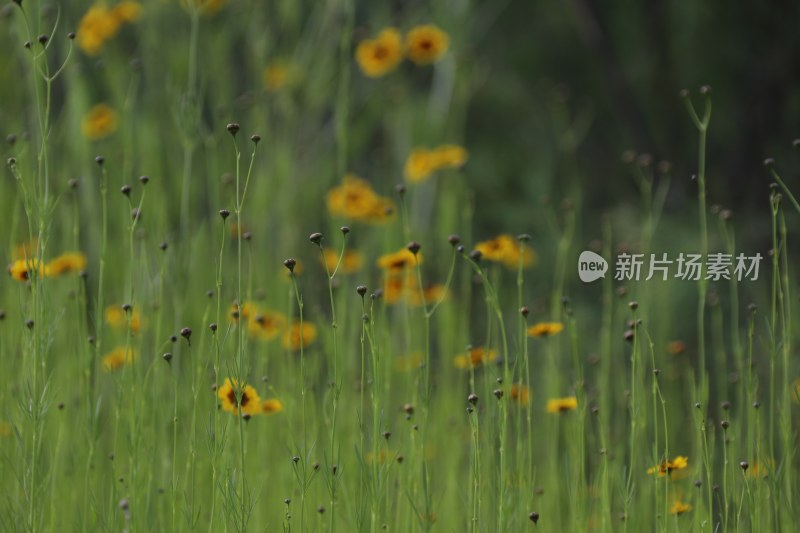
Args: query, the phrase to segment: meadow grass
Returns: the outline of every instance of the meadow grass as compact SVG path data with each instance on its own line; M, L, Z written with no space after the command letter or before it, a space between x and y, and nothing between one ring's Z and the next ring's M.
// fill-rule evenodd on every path
M0 224L9 274L0 287L0 496L0 527L5 531L523 531L791 531L797 517L797 426L800 390L793 332L796 271L789 248L800 207L773 160L766 161L763 209L745 221L708 200L707 135L713 135L711 88L680 94L687 107L686 135L697 134L696 195L676 210L665 207L673 178L668 165L628 153L617 180L639 191L640 205L613 206L601 220L588 219L581 192L587 176L575 162L584 120L554 109L561 164L570 169L569 196L559 203L532 197L529 223L490 233L480 224L482 201L472 191L470 157L482 147L464 146L467 102L481 74L466 61L456 12L444 34L423 9L395 22L404 32L373 25L390 17L375 6L369 31L356 26L366 14L350 0L313 3L308 13L290 1L264 7L248 2L195 2L51 7L28 0L9 7L1 24L4 46L1 116L8 137L1 148L8 167L0 184ZM621 252L763 254L759 280L616 280L612 257ZM577 257L592 248L612 263L604 279L587 285L577 278ZM746 237L752 226L767 228L771 241L761 249Z

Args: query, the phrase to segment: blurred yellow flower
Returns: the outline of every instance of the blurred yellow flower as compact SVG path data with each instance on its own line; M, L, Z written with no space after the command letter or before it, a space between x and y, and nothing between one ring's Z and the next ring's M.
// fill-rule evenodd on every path
M764 461L760 461L756 460L749 468L746 472L747 476L755 478L760 477L764 478L768 477L769 473L774 469L775 465L775 461L772 459L768 459Z
M137 354L130 348L126 349L125 347L118 347L105 355L102 359L102 363L103 369L107 372L115 370L126 364L129 364L137 358Z
M465 369L476 368L482 365L494 362L497 358L497 352L494 350L487 350L483 347L475 347L470 349L467 353L455 356L453 363L456 368Z
M128 317L121 305L111 305L106 308L104 312L104 317L107 324L113 328L128 328ZM132 333L138 333L141 328L141 315L137 308L135 308L130 311L130 328Z
M667 352L671 355L679 355L686 351L686 346L684 342L679 340L673 340L667 344Z
M261 413L263 408L261 400L255 388L248 384L244 386L242 390L238 390L237 381L226 378L223 386L218 389L217 394L223 410L238 415L240 407L243 413L251 416Z
M382 255L377 261L377 266L387 271L396 273L404 270L407 268L412 268L417 264L422 264L423 260L422 253L418 251L416 255L404 247L403 249L393 253Z
M546 409L548 413L558 413L572 410L576 409L578 405L576 397L566 397L560 398L550 399L547 404Z
M240 318L247 320L258 313L258 308L256 304L246 300L242 305L240 311L239 306L236 302L232 303L229 312L229 321L234 323L238 322Z
M263 73L263 79L262 79L264 87L268 92L277 92L288 84L292 77L292 68L289 64L282 60L276 60L267 66Z
M112 16L116 17L120 23L132 23L138 21L141 16L142 7L138 2L127 0L125 0L116 5L111 11Z
M44 270L38 259L18 259L8 266L7 269L12 278L17 281L26 281L29 279L32 272L38 272L39 276L44 275Z
M301 330L300 322L298 321L292 324L284 333L282 342L284 347L291 350L298 350L302 347L305 347L314 342L317 336L317 330L315 326L308 322L304 322Z
M527 330L527 335L533 337L546 337L555 335L563 331L564 327L563 323L557 322L541 322L530 326Z
M435 284L424 287L423 292L424 301L425 305L430 305L446 298L448 293L447 288L443 285L439 284ZM408 286L409 294L409 305L416 307L420 306L423 304L419 289L419 284L415 277L414 282L409 282Z
M523 385L519 384L513 384L510 391L512 399L518 404L522 406L526 406L529 402L530 398L530 392L529 388Z
M685 456L678 456L671 460L667 460L663 461L658 465L648 468L647 473L650 474L655 474L662 478L673 473L673 471L685 469L688 465L688 458Z
M404 372L420 368L422 365L423 360L422 353L417 351L407 355L394 357L394 369L399 372Z
M35 256L38 246L38 238L33 238L32 240L24 242L15 246L12 255L12 259L16 261L17 260L31 259Z
M85 270L87 262L85 255L79 252L72 252L60 255L45 264L44 272L45 276L54 277L73 272L80 272Z
M364 261L363 256L360 252L350 249L346 249L339 264L340 253L332 249L326 248L323 252L324 263L330 273L333 273L338 264L340 273L347 274L351 274L360 270Z
M286 317L282 314L274 311L266 310L260 310L254 314L248 323L248 330L251 336L264 340L271 340L277 337L286 326Z
M360 42L356 49L356 60L362 72L369 77L380 77L394 70L402 60L404 54L403 45L400 33L394 28L386 28L380 32L375 39L366 39Z
M339 216L356 221L371 223L383 222L390 218L395 209L394 203L388 198L378 195L366 181L351 174L344 176L342 184L330 190L327 195L327 206L331 215Z
M434 25L421 25L413 28L407 33L406 40L406 46L409 59L418 65L425 65L433 63L439 60L445 54L449 47L449 35Z
M10 437L13 432L13 427L7 422L2 421L4 422L0 422L0 438L5 438Z
M687 503L680 502L679 500L676 500L670 509L670 514L677 515L687 512L691 511L693 507L691 504Z
M534 264L535 259L535 255L532 249L528 246L524 247L524 251L517 239L507 234L502 234L495 238L487 241L480 242L475 246L475 250L481 252L481 257L489 261L498 262L503 264L509 268L517 268L521 254L523 267L528 267Z
M84 136L91 140L97 140L111 135L117 128L118 121L116 111L106 104L102 103L94 106L83 119L81 125Z
M262 404L262 412L265 414L273 414L278 413L283 411L283 405L281 401L276 398L265 400Z
M466 162L468 158L468 153L462 146L452 145L443 145L431 150L424 148L415 148L408 157L405 164L404 171L405 176L408 181L414 183L425 181L430 175L443 168L455 168L463 166Z

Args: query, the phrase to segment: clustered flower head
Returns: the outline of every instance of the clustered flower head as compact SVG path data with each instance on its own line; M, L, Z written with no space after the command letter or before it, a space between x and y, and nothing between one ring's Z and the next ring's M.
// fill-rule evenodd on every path
M378 195L368 182L351 174L347 174L340 185L330 190L327 195L327 204L328 210L331 215L345 218L350 220L368 223L380 223L390 219L395 210L395 206L391 199Z
M14 280L23 282L30 279L32 273L47 277L57 277L71 273L78 273L85 270L87 262L85 255L78 252L70 252L58 256L44 264L38 259L30 257L16 258L7 268L8 272Z
M547 337L555 335L563 331L564 327L563 323L559 322L540 322L531 326L527 330L527 335L533 337Z
M106 308L104 312L104 317L107 324L113 328L118 329L127 329L129 326L132 333L137 333L141 330L142 321L140 312L137 307L127 311L120 305L111 305Z
M102 360L102 367L106 372L110 372L132 362L139 356L132 348L128 347L120 346L105 355Z
M490 240L481 242L476 245L474 249L481 253L481 258L489 261L501 263L509 268L517 268L521 259L523 267L529 267L534 264L536 257L534 251L528 246L523 247L517 239L510 235L506 234L502 234Z
M465 369L473 369L494 362L498 356L496 351L492 349L487 349L481 346L471 348L465 353L454 356L453 363L456 368Z
M356 60L361 70L366 76L375 78L383 76L394 70L406 56L417 65L427 65L439 61L447 51L449 47L449 35L434 25L422 25L412 28L407 34L404 42L401 34L396 28L388 27L380 31L376 37L366 39L360 42L356 49Z
M76 36L77 45L88 55L98 55L107 41L114 37L124 24L136 22L141 16L141 6L138 2L126 0L110 8L102 3L95 4L85 13L79 24Z
M277 398L269 399L263 401L254 387L248 384L240 388L236 379L226 378L224 383L217 391L217 396L220 401L220 406L224 411L238 415L241 410L241 414L252 416L259 414L272 414L281 412L283 409L283 403Z
M468 158L468 153L463 147L451 144L446 144L433 149L421 148L417 148L413 150L406 160L404 172L407 180L414 183L424 181L434 173L443 168L460 168L465 164Z
M657 475L660 477L671 475L673 471L685 469L688 465L688 458L684 456L678 456L671 460L668 459L653 467L648 468L647 473Z
M573 396L567 397L550 399L547 404L546 409L548 413L562 413L568 411L575 410L578 405L577 398Z

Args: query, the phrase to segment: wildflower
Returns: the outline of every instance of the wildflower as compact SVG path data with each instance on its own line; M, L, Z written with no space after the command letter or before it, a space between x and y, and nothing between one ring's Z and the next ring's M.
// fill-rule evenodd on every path
M423 298L425 305L431 305L447 297L447 289L444 285L436 284L425 287L422 292L422 298L420 294L418 283L414 283L413 286L409 286L409 305L416 307L423 305Z
M265 340L271 340L277 337L285 327L286 323L286 317L282 314L277 312L266 310L261 310L252 316L248 323L248 330L251 336Z
M466 162L468 158L468 153L464 148L457 145L448 144L440 146L432 150L425 148L417 148L412 151L406 161L404 171L407 181L414 183L424 181L433 173L443 168L455 168L463 166Z
M262 404L262 412L265 414L274 414L283 411L283 405L281 401L276 398L265 400Z
M323 259L328 271L333 273L338 264L339 272L346 274L351 274L360 270L363 264L363 254L354 250L347 249L339 262L340 253L332 249L325 248L323 252Z
M417 264L421 264L423 260L421 253L414 254L405 247L397 252L383 255L377 261L377 266L391 273L397 273L406 269L414 267Z
M257 305L253 302L245 301L240 310L238 303L235 302L231 304L229 315L230 322L237 322L241 319L247 320L258 313Z
M130 329L132 333L138 333L141 328L141 315L136 307L127 313L130 313L129 318L126 314L126 311L119 305L113 305L107 307L104 312L104 317L107 324L113 328L128 328L128 319L130 319Z
M431 174L437 170L437 160L432 151L424 148L417 148L411 152L406 161L404 171L406 179L410 182L414 183L423 181L428 178Z
M775 463L773 459L769 459L764 461L760 461L756 460L749 468L746 472L747 476L754 478L760 477L764 478L768 477L770 471L774 469Z
M671 355L679 355L685 352L686 348L686 344L682 341L678 340L674 340L667 344L667 352Z
M373 223L383 222L389 218L395 209L394 203L389 199L378 195L366 181L348 173L344 178L342 184L330 190L327 195L327 206L331 215L344 217L352 220Z
M76 36L77 45L88 55L95 55L99 54L106 41L114 36L119 29L121 21L112 11L102 4L96 4L89 9L84 15L79 24Z
M402 60L404 54L403 45L400 33L394 28L386 28L380 32L375 39L367 39L359 43L356 50L356 59L361 70L367 77L380 77L394 70Z
M286 86L291 79L292 75L292 67L284 61L280 60L277 60L268 65L265 69L263 73L262 79L264 87L268 92L276 92Z
M423 358L421 352L417 351L405 356L399 356L394 358L394 368L399 372L404 372L420 368L422 366Z
M688 503L684 503L676 500L670 509L670 514L677 515L682 514L688 512L692 510L692 505Z
M458 355L453 359L454 367L464 369L476 368L484 364L491 363L497 359L497 352L494 350L487 350L483 347L476 347L470 349L467 353Z
M111 107L106 104L102 103L94 106L83 119L81 125L84 136L91 140L97 140L108 136L114 132L117 128L117 114Z
M39 276L43 275L44 271L40 262L38 259L19 259L10 264L7 269L12 278L17 281L25 281L29 280L32 272L38 272Z
M284 333L282 341L285 348L293 350L298 350L302 347L305 347L314 342L317 336L317 329L313 324L306 322L302 323L302 329L299 321L293 323Z
M684 469L688 466L688 458L684 456L677 456L675 459L662 461L660 464L653 467L648 468L647 473L650 474L655 474L661 477L669 475L674 471Z
M541 322L531 326L527 330L528 336L535 337L546 337L555 335L563 331L564 327L563 323L557 322Z
M528 247L522 248L517 239L508 234L504 234L490 240L478 243L475 247L475 250L480 252L482 257L487 260L501 263L510 268L517 268L520 260L520 256L522 256L522 267L530 267L535 262L535 255L532 249Z
M87 260L84 254L76 252L62 254L53 259L46 264L44 268L44 275L50 277L54 277L69 273L83 271L86 267Z
M121 23L132 23L138 21L141 15L142 6L138 2L127 0L121 2L111 10L111 14Z
M511 397L518 405L524 406L529 403L530 396L530 392L529 388L523 385L519 384L513 384L511 388Z
M468 159L468 151L462 147L457 145L450 144L448 145L443 145L436 148L433 153L434 159L438 168L457 168L463 166Z
M413 28L409 31L406 37L406 45L409 57L416 65L425 65L433 63L439 60L447 52L449 45L449 35L434 25L421 25Z
M105 355L102 359L102 365L104 370L108 372L115 370L126 364L130 364L137 356L135 352L130 348L118 347Z
M255 415L261 413L263 408L261 400L256 390L250 385L245 385L241 390L237 390L239 385L235 379L226 378L223 386L218 389L217 394L218 398L221 402L222 410L238 415L240 407L243 413L247 415ZM237 398L237 394L241 394L240 398Z
M550 399L547 404L546 409L548 413L557 413L564 412L576 409L578 404L576 397L566 397L560 398Z

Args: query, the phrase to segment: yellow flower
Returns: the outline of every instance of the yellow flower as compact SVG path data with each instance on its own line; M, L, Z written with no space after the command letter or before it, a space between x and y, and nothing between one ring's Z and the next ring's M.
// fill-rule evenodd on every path
M399 372L404 372L419 368L422 366L423 358L421 352L415 352L404 356L399 356L394 359L394 369Z
M34 238L31 240L15 246L12 254L12 258L16 261L17 260L31 259L35 256L38 246L38 238Z
M555 335L563 331L564 327L563 323L557 322L541 322L527 328L527 335L533 337L546 337Z
M301 329L299 320L293 323L284 333L283 340L283 346L288 349L294 350L298 350L302 347L305 347L314 342L317 336L317 330L315 326L308 322L304 322Z
M437 168L457 168L463 166L467 161L469 156L467 150L460 146L450 144L452 145L443 145L438 147L434 150L433 155Z
M413 150L406 160L404 171L406 179L410 182L415 183L426 180L431 174L437 170L437 166L438 160L433 152L424 148L418 148Z
M576 397L566 397L560 398L550 399L547 404L546 409L548 413L558 413L572 410L576 409L578 404Z
M688 458L684 456L677 456L675 459L662 461L660 464L653 467L648 468L647 473L650 474L655 474L662 477L672 474L673 471L685 469L688 465Z
M677 515L687 512L691 511L693 507L691 504L687 503L680 502L679 500L676 500L670 509L670 514Z
M769 459L763 462L759 461L755 461L746 472L749 477L757 478L758 477L767 478L770 472L775 466L775 460Z
M118 328L122 329L128 327L128 317L124 309L119 305L113 305L107 307L104 312L104 317L107 324L114 328ZM132 333L138 333L141 328L141 315L137 308L135 308L130 311L130 328Z
M403 298L405 294L406 284L406 278L403 274L391 273L391 272L387 274L384 284L383 291L383 298L386 304L391 305L400 302Z
M446 52L449 46L449 35L434 25L421 25L413 28L409 31L406 37L406 43L409 59L418 65L425 65L433 63L439 60Z
M335 250L326 248L323 253L325 266L329 272L333 273L338 264L340 272L344 274L351 274L360 270L363 264L363 255L357 251L348 249L345 252L339 264L340 253Z
M223 386L218 389L217 394L223 410L238 415L240 406L243 413L251 416L261 413L263 408L261 400L256 390L250 385L245 385L242 390L238 390L237 381L226 378ZM237 398L238 394L242 397Z
M258 307L254 302L245 301L240 310L236 302L232 303L229 312L229 321L233 323L238 322L240 318L247 320L258 313Z
M137 354L129 347L126 352L125 347L119 347L106 354L102 359L102 365L104 370L108 372L115 370L126 364L129 364L137 358Z
M265 340L272 340L278 336L284 328L286 324L286 317L282 314L277 312L266 310L255 313L248 323L248 330L251 336Z
M394 204L390 199L378 195L366 181L348 173L343 180L342 184L330 190L327 195L327 206L331 215L369 223L383 222L389 219L395 210Z
M110 10L102 4L96 4L85 13L80 22L76 34L76 43L87 55L98 55L106 41L114 36L119 29L121 22L119 18Z
M277 92L285 86L290 79L291 73L291 68L285 61L277 60L268 65L263 72L263 85L268 92Z
M109 106L103 103L94 106L82 120L82 132L89 140L97 140L106 137L114 132L117 128L117 113Z
M475 250L479 251L484 259L495 262L499 262L510 268L517 268L521 254L523 267L531 266L535 260L535 255L533 251L530 247L524 247L524 252L517 239L507 234L503 234L491 240L478 243L475 247Z
M447 297L447 289L444 285L438 284L426 286L423 290L424 304L429 305L433 304ZM408 291L409 289L409 305L416 307L421 306L423 302L420 293L417 280L413 282L409 282Z
M32 272L38 272L39 276L43 275L44 271L41 264L38 259L22 259L14 261L7 269L12 278L17 281L26 281L29 279Z
M383 255L377 261L377 266L391 273L396 273L404 270L407 268L412 268L417 264L422 264L423 260L421 252L417 252L416 256L405 247L397 252Z
M530 396L530 392L529 388L523 385L519 384L514 384L511 388L511 396L514 401L518 404L522 406L526 406L529 402Z
M453 359L454 367L464 369L477 368L479 366L493 362L497 359L497 354L495 350L487 350L483 347L476 347L471 349L470 349L468 353L458 355Z
M283 405L281 401L276 398L265 400L262 404L262 412L265 414L273 414L278 413L283 411Z
M112 9L111 14L121 23L132 23L138 21L141 15L142 7L138 2L127 0L121 2Z
M46 263L44 270L45 276L54 277L69 273L83 271L86 267L87 260L84 254L77 252L63 254Z
M380 32L375 39L367 39L359 43L356 50L356 59L362 72L368 77L380 77L394 70L403 59L404 51L400 33L394 28L386 28Z

